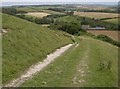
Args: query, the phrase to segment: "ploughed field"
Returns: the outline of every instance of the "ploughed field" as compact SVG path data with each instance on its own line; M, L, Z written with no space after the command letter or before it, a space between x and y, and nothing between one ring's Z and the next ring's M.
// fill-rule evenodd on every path
M111 18L118 17L118 14L111 13L107 13L97 12L79 12L75 11L74 14L75 15L86 17L95 18L99 19L104 18Z
M36 17L42 18L51 14L43 12L29 12L25 15L28 15Z
M114 40L119 41L118 37L119 39L118 35L119 36L118 34L120 34L120 31L116 31L104 30L88 30L86 31L95 35L101 35L102 34L108 36Z

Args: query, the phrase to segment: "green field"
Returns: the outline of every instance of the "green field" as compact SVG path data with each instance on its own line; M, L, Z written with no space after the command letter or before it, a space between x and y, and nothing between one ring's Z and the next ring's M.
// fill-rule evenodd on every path
M19 11L34 12L41 11L42 10L50 8L48 7L50 6L46 7L48 6L44 7L45 6L41 7L43 6L39 7L35 7L31 6L29 7L19 7L15 8Z
M98 19L107 18L111 18L118 17L118 14L113 13L109 13L97 12L79 12L75 11L74 14L75 15L81 16L84 17L94 18Z
M2 40L2 61L2 74L3 84L7 83L8 82L14 78L18 77L20 75L28 68L33 64L39 62L37 61L42 61L47 55L48 54L52 52L56 49L67 44L72 43L72 40L66 36L67 33L61 31L57 31L51 30L45 27L43 27L34 23L9 15L5 14L3 14L2 21L2 28L6 29L7 31L7 33L3 35Z
M114 18L114 19L103 20L114 24L118 24L118 18Z
M40 10L43 12L51 14L56 14L63 15L65 13L55 11L49 10Z
M20 7L15 9L18 11L22 11L31 12L37 11L35 9L26 7Z
M47 7L42 6L44 7L40 6L42 7L23 7L15 8L19 11L23 11L30 12L43 12L51 14L64 14L64 13L50 10L47 10L47 9L52 7L53 8L55 7L49 6L45 6Z
M73 22L77 23L80 23L80 20L76 19L78 18L74 16L66 16L58 18L55 20L62 21L70 23L68 22L72 23L70 22L75 23Z
M80 37L80 40L78 41L79 45L75 45L58 58L52 63L47 67L42 70L41 72L31 79L26 81L22 86L26 86L28 87L32 86L37 87L74 87L116 87L118 82L118 49L117 47L102 41L101 41L87 37ZM111 70L107 69L106 67L108 66L109 62L110 60L111 62ZM101 71L100 68L100 63L103 63L105 67Z

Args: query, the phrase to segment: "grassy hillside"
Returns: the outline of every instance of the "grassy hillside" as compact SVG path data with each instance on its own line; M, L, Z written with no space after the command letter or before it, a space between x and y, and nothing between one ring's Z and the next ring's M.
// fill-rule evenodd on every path
M101 41L94 39L86 37L80 37L79 45L75 45L55 61L34 77L22 85L25 86L30 86L53 87L68 87L72 86L79 87L113 87L117 86L118 78L118 49L117 47ZM107 69L109 62L110 60L111 62L111 70ZM103 68L101 71L100 63L104 63L104 66L107 68Z
M2 49L3 60L2 65L3 63L2 73L3 83L6 83L12 79L19 76L19 75L33 64L39 61L42 61L46 56L48 54L54 51L55 49L70 43L72 42L70 38L69 38L64 34L68 34L66 33L61 31L57 31L51 30L49 29L36 24L10 15L4 14L3 13L2 22L3 26L1 26L5 29L7 29L7 33L3 35L2 40L2 45L3 51Z

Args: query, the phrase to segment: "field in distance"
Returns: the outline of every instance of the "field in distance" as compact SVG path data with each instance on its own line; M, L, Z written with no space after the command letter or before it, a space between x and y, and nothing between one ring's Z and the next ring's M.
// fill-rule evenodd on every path
M51 15L51 14L43 12L29 12L25 15L28 15L36 17L42 18L46 16Z
M103 20L114 24L118 24L118 18L112 18L114 19Z
M79 12L75 11L74 14L75 15L87 17L91 18L95 18L99 19L104 18L111 18L118 17L118 14L111 13L107 13L97 12Z
M88 30L86 31L95 35L101 35L102 34L108 36L114 40L119 41L118 34L120 34L120 31L115 31L103 30Z

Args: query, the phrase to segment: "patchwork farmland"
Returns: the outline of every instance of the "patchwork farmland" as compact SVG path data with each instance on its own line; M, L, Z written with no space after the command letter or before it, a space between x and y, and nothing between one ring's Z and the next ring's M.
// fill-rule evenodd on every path
M118 14L111 13L107 13L97 12L79 12L75 11L74 14L75 15L86 17L94 18L98 19L105 18L111 18L118 17Z

